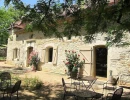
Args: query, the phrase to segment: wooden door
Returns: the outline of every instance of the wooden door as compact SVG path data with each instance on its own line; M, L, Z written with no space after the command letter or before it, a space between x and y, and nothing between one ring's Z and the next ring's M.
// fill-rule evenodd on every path
M92 47L88 46L80 46L79 50L80 48L79 53L80 51L80 58L81 60L85 59L84 70L83 74L86 75L93 75L93 71L92 60L92 51L93 51Z

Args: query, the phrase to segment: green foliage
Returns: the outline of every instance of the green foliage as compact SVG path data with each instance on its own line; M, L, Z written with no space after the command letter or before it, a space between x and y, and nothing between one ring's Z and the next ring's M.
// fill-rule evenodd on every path
M15 84L15 82L19 81L17 80L22 80L22 83L21 88L24 89L34 90L39 89L43 86L43 83L38 77L30 78L26 76L23 78L22 78L15 74L11 74L12 79L11 77L11 83L14 84Z
M0 44L7 44L7 40L9 36L8 31L8 29L10 26L14 21L19 19L19 16L20 18L23 13L22 11L19 11L15 9L10 5L8 8L0 7Z
M71 51L67 50L69 51L65 50L66 57L66 61L64 61L65 64L68 69L69 72L78 72L78 68L84 67L83 66L84 62L85 64L85 59L82 60L84 61L80 60L80 55L78 54L74 51Z
M6 60L6 57L0 57L0 60Z
M30 54L28 59L29 65L33 65L33 66L37 68L35 69L37 69L39 62L40 64L40 59L38 55L38 52L32 51Z
M37 77L33 78L28 78L27 75L24 79L24 81L23 85L25 88L26 89L32 89L30 90L40 89L41 88L43 84L42 81L40 81Z
M22 80L20 76L19 78L19 76L15 74L11 74L11 84L14 85L18 80Z
M13 3L15 8L23 10L22 9L26 12L23 18L24 21L28 21L31 22L31 31L33 30L32 29L41 31L43 32L45 36L50 36L48 37L55 36L62 38L60 37L66 36L70 37L74 35L77 36L77 35L81 35L81 31L82 29L86 31L87 32L84 32L86 42L91 42L95 37L97 33L101 33L102 34L107 33L108 37L106 40L107 40L108 44L113 44L117 43L117 44L121 42L124 35L123 36L124 31L130 31L130 26L129 28L130 22L130 0L119 0L116 2L117 0L116 0L112 3L108 2L111 0L65 0L64 3L57 2L53 0L38 0L37 4L32 7L32 8L28 5L25 6L20 0L5 0L5 4L8 5L10 1ZM62 26L64 26L64 27L63 31L58 31L57 29ZM62 23L58 23L59 20L62 20ZM113 33L111 35L110 31L111 32Z

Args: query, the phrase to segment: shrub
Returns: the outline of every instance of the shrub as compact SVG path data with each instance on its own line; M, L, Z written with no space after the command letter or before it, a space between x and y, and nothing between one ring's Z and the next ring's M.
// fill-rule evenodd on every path
M32 89L30 90L40 89L41 88L43 84L42 81L40 81L37 77L33 78L28 78L27 75L24 79L24 83L25 89Z
M37 70L38 65L40 62L40 58L38 56L38 52L32 51L29 56L28 61L29 65L33 65L33 68L34 66Z
M78 68L84 67L83 66L84 62L85 64L85 59L81 60L80 59L80 55L76 53L78 52L73 51L71 51L67 50L69 51L65 50L66 60L67 61L63 61L68 69L69 72L78 72Z
M23 89L32 90L36 90L41 88L43 84L43 83L40 79L36 77L32 78L28 78L26 75L24 78L22 78L17 75L11 74L12 80L11 81L12 85L15 84L16 81L21 80L22 80L22 83L20 88Z

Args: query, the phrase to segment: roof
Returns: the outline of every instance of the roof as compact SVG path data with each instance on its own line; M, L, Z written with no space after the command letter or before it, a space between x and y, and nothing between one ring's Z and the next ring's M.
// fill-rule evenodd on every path
M25 29L26 25L26 23L23 23L22 20L18 20L20 21L17 21L12 25L9 27L9 31L11 28L24 29Z

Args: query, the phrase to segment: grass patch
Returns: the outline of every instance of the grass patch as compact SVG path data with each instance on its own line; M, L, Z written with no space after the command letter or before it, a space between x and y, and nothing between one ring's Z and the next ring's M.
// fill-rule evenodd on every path
M0 57L0 62L2 60L6 60L6 57Z
M41 88L42 88L43 84L43 83L38 77L30 78L26 76L24 78L20 78L20 77L16 75L12 75L12 79L15 80L11 82L14 83L18 80L21 80L22 82L21 88L27 90L37 90Z
M31 78L26 76L24 77L19 77L19 75L13 74L11 74L11 84L13 85L19 80L21 80L21 85L20 89L25 90L37 90L42 88L43 84L43 82L37 77L32 78L31 76ZM0 75L2 73L0 70Z
M41 88L43 83L41 82L43 81L38 80L40 79L36 77L32 78L28 78L27 75L24 79L24 83L23 83L25 87L25 89L34 90L40 89Z

